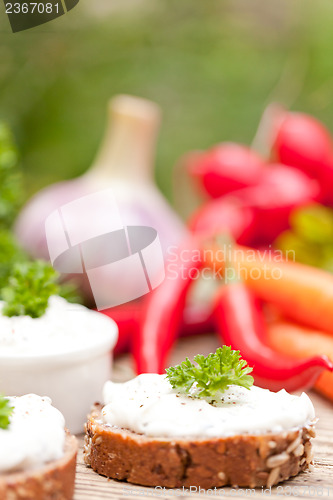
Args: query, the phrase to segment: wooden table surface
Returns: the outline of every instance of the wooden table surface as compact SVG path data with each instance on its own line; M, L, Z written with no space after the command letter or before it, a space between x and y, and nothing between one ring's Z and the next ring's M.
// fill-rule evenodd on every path
M305 472L290 480L268 490L257 488L256 491L242 488L236 489L225 487L212 492L200 493L187 491L183 492L171 490L156 490L152 488L135 486L125 482L110 480L97 474L83 464L82 450L83 437L79 436L80 444L80 450L78 458L76 484L75 500L131 499L135 498L148 499L160 498L164 499L179 498L193 499L198 497L221 498L242 498L246 497L257 498L270 497L274 500L283 497L297 497L314 499L319 497L328 498L333 498L333 405L312 391L309 395L313 402L319 420L316 426L318 436L313 440L314 448L315 464L313 472ZM204 336L180 341L173 353L171 363L176 364L187 356L192 357L199 352L205 355L215 350L217 346L216 339L212 336ZM116 361L112 380L123 381L133 377L130 358L125 356Z

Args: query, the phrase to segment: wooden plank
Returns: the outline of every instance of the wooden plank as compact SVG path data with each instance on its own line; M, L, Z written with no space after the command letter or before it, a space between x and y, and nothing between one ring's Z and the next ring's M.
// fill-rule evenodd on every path
M76 490L74 500L96 500L119 499L126 500L138 498L145 500L157 498L168 499L177 498L195 499L199 497L222 498L260 498L269 497L273 500L277 500L283 497L299 497L312 500L319 497L326 498L333 497L333 405L312 391L310 394L319 420L317 424L317 436L314 440L315 467L313 471L300 474L295 478L285 482L269 490L260 488L253 490L227 488L217 489L210 492L197 493L187 491L163 490L132 485L124 482L110 480L95 473L84 465L82 454L83 437L79 436L80 448L77 467ZM187 356L192 357L198 352L206 354L215 350L217 345L217 341L214 336L207 336L190 339L182 340L174 351L171 357L171 364L177 363ZM126 356L121 358L115 363L113 379L117 381L124 381L134 376L130 358Z

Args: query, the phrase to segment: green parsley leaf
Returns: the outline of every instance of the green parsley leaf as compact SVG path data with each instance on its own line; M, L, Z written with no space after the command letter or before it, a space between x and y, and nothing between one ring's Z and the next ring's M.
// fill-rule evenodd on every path
M19 263L15 264L7 287L3 288L1 294L5 304L2 313L7 316L17 316L28 315L34 318L41 317L47 309L49 296L59 294L59 285L57 284L58 274L48 262L41 261Z
M239 351L232 350L230 346L224 346L217 349L216 353L211 353L206 357L200 354L194 357L195 365L187 358L179 365L166 369L167 377L172 387L182 392L191 394L194 397L213 397L217 393L222 393L231 385L237 385L249 389L253 384L253 377L249 375L253 369L247 365L247 362L241 358Z
M13 407L11 407L8 399L1 395L0 396L0 429L7 429L10 423L10 415L11 417L13 411Z

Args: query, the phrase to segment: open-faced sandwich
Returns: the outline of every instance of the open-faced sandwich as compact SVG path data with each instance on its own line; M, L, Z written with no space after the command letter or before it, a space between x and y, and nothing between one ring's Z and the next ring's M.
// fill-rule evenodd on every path
M19 397L0 398L0 500L46 500L51 499L68 500L72 498L74 490L75 470L77 450L77 440L66 431L64 417L58 410L51 405L51 400L32 394Z
M260 486L270 486L312 467L311 439L314 435L315 418L313 405L305 393L298 397L289 394L283 390L276 393L253 386L253 379L249 374L252 370L237 352L225 346L207 357L199 355L195 357L196 366L187 359L178 366L167 369L167 375L143 374L123 384L107 382L104 388L104 405L95 405L87 422L84 452L85 462L99 473L108 477L148 486L180 487L199 486L203 488L220 487L226 485L255 487Z

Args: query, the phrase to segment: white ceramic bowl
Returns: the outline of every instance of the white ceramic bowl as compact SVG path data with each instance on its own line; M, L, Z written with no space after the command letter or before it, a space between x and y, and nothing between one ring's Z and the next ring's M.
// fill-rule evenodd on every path
M3 353L0 347L0 393L10 396L19 396L30 393L34 393L41 396L49 396L52 400L52 404L62 412L66 421L66 425L73 434L81 433L88 413L93 403L101 400L103 386L106 381L110 379L112 364L112 350L116 342L118 335L117 325L114 321L99 313L91 311L91 313L99 316L103 319L97 321L96 330L89 344L79 343L68 352L56 353L46 353L28 354L20 352ZM103 326L103 335L99 332L101 325Z

